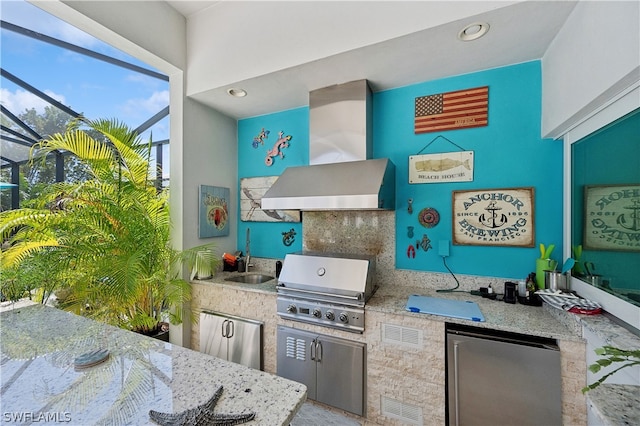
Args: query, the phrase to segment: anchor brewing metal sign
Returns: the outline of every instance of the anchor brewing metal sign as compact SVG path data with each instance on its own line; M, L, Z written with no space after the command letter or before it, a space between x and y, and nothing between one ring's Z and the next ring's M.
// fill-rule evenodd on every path
M435 154L415 155L409 157L409 184L426 183L435 183L456 182L473 181L473 172L474 168L473 155L474 151L464 151L460 152L451 152Z
M460 245L476 245L499 246L533 247L535 238L534 219L534 188L514 188L459 191L453 191L452 199L453 207L453 216L452 220L453 228L453 243Z
M585 186L585 196L584 239L583 244L585 249L602 250L640 251L640 184L628 184L630 185Z

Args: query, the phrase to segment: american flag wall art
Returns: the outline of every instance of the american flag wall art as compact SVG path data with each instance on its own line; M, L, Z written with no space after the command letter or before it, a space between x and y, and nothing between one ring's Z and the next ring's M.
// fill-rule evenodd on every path
M479 127L488 125L488 86L419 97L415 99L415 113L414 130L415 134L455 129Z

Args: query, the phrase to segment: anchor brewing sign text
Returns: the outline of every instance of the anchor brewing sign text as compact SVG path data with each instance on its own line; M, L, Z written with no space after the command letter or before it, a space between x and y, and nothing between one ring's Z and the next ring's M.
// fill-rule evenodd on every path
M585 186L584 249L611 250L640 251L640 184L635 184L624 185L590 186Z
M465 245L513 246L526 247L533 247L535 238L534 225L534 188L514 188L459 191L453 191L452 197L453 203L453 216L452 220L453 228L453 244Z

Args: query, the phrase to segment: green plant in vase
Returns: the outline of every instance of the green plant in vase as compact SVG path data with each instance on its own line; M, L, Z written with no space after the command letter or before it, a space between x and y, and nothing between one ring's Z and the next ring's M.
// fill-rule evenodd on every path
M211 278L215 270L217 264L217 260L213 252L209 250L199 250L196 254L190 278L204 279Z
M536 259L536 282L538 289L545 289L545 283L544 270L554 270L557 266L557 262L551 259L551 254L555 248L555 244L551 244L545 248L545 245L541 243L539 246L540 250L540 258Z
M39 142L32 150L40 159L51 153L68 151L86 165L91 177L83 182L62 182L49 185L34 203L34 207L0 212L0 233L12 243L2 251L2 267L19 267L26 264L33 255L44 254L45 267L59 271L57 288L65 291L63 308L126 329L152 335L167 316L175 324L182 322L182 307L191 297L190 284L182 278L183 266L190 268L195 263L197 252L212 248L207 245L183 251L174 249L171 243L168 189L158 190L150 178L156 172L150 168L151 140L143 142L135 132L116 120L89 120L77 119L64 133L59 133Z

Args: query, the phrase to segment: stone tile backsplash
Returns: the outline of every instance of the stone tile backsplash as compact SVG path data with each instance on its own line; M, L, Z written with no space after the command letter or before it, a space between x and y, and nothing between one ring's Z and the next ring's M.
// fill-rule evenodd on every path
M303 250L323 252L364 254L376 256L376 281L379 286L401 286L422 287L430 289L451 288L457 284L451 274L397 269L395 267L396 228L394 211L319 211L317 212L303 212L302 226ZM470 290L491 284L500 294L507 279L498 277L485 277L456 274L461 290ZM270 272L274 271L275 259L262 259L254 258L255 270Z

